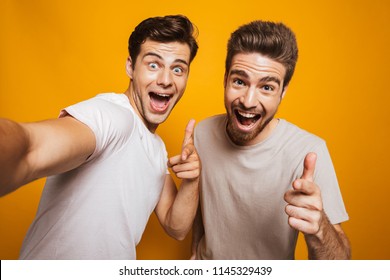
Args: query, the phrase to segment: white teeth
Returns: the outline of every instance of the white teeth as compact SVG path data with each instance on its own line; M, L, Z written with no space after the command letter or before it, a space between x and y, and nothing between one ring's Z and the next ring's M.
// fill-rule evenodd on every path
M161 96L162 97L168 98L171 96L167 94L154 93L157 95Z
M242 116L246 118L253 118L257 115L256 114L248 113L246 113L238 111L238 113Z

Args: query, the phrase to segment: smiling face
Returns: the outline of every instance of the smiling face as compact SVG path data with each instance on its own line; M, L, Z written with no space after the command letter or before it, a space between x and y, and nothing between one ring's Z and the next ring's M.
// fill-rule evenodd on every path
M131 81L131 85L126 93L133 107L151 132L154 132L160 123L164 122L173 108L182 96L185 90L189 73L190 55L190 49L187 44L176 42L164 43L148 40L141 45L141 49L134 66L130 58L128 58L126 68Z
M228 118L227 131L229 136L234 143L238 145L252 145L260 142L268 136L277 123L274 117L286 90L283 85L286 70L283 65L258 53L240 53L233 56L231 67L225 77L225 106Z

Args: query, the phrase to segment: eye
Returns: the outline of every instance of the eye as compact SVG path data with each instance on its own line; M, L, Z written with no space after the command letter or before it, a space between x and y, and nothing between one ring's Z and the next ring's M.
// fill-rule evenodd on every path
M269 85L264 85L263 88L264 90L269 91L273 91L274 89L275 88Z
M173 70L174 73L177 74L181 74L185 71L180 67L174 67Z
M157 69L158 68L158 64L154 62L150 62L152 63L149 63L149 67L152 69Z
M244 86L245 84L245 82L240 79L234 79L233 82L235 85L240 86Z

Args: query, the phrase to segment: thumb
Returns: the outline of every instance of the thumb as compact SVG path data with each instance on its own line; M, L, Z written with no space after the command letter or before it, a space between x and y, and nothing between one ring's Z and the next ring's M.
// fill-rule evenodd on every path
M301 179L305 179L310 181L313 182L314 180L314 174L317 157L316 153L310 152L305 156L304 163L304 167Z

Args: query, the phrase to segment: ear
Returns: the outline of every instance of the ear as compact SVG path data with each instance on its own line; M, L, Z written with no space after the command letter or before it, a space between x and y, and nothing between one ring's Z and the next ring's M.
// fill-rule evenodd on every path
M127 74L131 80L132 78L133 80L133 70L131 57L128 57L126 63L126 70Z
M226 88L227 82L228 74L229 73L225 72L223 83L224 89Z
M288 87L289 86L285 86L281 94L281 99L280 97L281 101L284 97L287 91Z

